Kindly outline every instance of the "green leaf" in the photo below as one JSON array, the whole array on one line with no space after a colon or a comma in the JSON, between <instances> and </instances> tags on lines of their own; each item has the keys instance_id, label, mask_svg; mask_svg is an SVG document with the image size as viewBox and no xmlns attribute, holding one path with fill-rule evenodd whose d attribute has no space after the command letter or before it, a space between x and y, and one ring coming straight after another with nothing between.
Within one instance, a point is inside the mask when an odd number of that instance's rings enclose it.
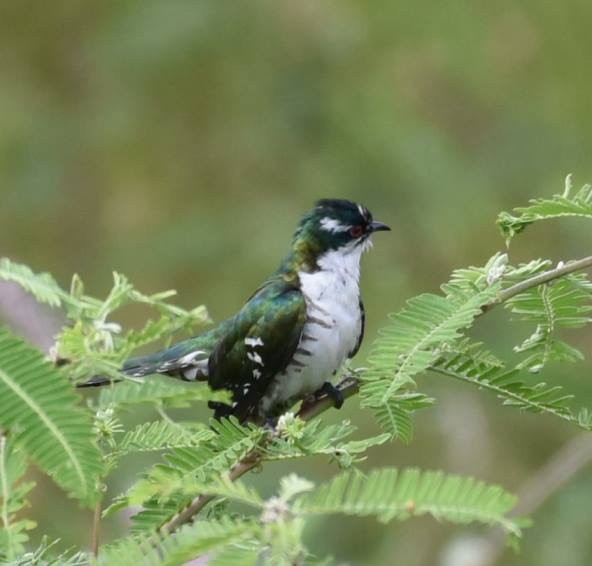
<instances>
[{"instance_id":1,"label":"green leaf","mask_svg":"<svg viewBox=\"0 0 592 566\"><path fill-rule=\"evenodd\" d=\"M556 218L577 216L587 218L592 218L592 185L585 185L575 194L571 196L571 178L568 176L564 193L555 195L549 199L539 199L531 200L529 206L514 209L514 214L503 212L499 215L497 222L502 233L508 243L517 234L523 231L528 225L538 221Z\"/></svg>"},{"instance_id":2,"label":"green leaf","mask_svg":"<svg viewBox=\"0 0 592 566\"><path fill-rule=\"evenodd\" d=\"M172 312L170 310L171 305L165 305L170 308L156 320L148 320L140 330L131 330L126 333L124 338L126 345L126 349L130 353L140 347L168 337L178 332L185 331L189 331L195 327L207 323L209 319L205 306L199 306L190 311L181 310ZM154 305L158 310L164 310L161 302Z\"/></svg>"},{"instance_id":3,"label":"green leaf","mask_svg":"<svg viewBox=\"0 0 592 566\"><path fill-rule=\"evenodd\" d=\"M592 285L584 274L574 274L530 289L513 297L507 301L505 306L520 320L536 324L535 332L514 350L519 353L527 353L528 357L519 364L533 372L539 371L551 360L564 362L581 360L584 356L576 349L555 337L559 328L580 328L592 321Z\"/></svg>"},{"instance_id":4,"label":"green leaf","mask_svg":"<svg viewBox=\"0 0 592 566\"><path fill-rule=\"evenodd\" d=\"M213 392L206 383L187 383L173 380L169 377L154 376L139 382L128 380L102 389L99 398L99 407L113 406L118 407L147 403L163 403L169 406L186 407L192 401L214 401L227 402L231 399L229 393L223 390Z\"/></svg>"},{"instance_id":5,"label":"green leaf","mask_svg":"<svg viewBox=\"0 0 592 566\"><path fill-rule=\"evenodd\" d=\"M195 430L177 423L166 421L156 421L139 424L133 429L125 433L117 445L117 452L121 455L138 452L158 451L173 448L194 448L213 438L216 434L210 429L205 427Z\"/></svg>"},{"instance_id":6,"label":"green leaf","mask_svg":"<svg viewBox=\"0 0 592 566\"><path fill-rule=\"evenodd\" d=\"M54 547L60 542L59 540L49 541L45 535L39 546L32 551L22 554L6 565L9 566L89 566L89 558L87 554L83 552L75 552L72 550L68 550L59 554L54 551Z\"/></svg>"},{"instance_id":7,"label":"green leaf","mask_svg":"<svg viewBox=\"0 0 592 566\"><path fill-rule=\"evenodd\" d=\"M261 559L262 545L255 540L247 540L232 544L218 551L208 559L208 566L257 566L261 564Z\"/></svg>"},{"instance_id":8,"label":"green leaf","mask_svg":"<svg viewBox=\"0 0 592 566\"><path fill-rule=\"evenodd\" d=\"M14 516L29 504L25 498L34 486L34 482L21 482L26 471L27 465L25 454L11 443L8 442L5 436L0 436L0 557L11 561L24 552L29 536L25 533L36 526L35 522Z\"/></svg>"},{"instance_id":9,"label":"green leaf","mask_svg":"<svg viewBox=\"0 0 592 566\"><path fill-rule=\"evenodd\" d=\"M259 528L254 522L247 520L233 520L227 517L217 520L197 521L190 525L185 525L174 534L169 536L149 535L129 537L116 543L102 547L100 557L93 564L109 566L116 564L140 564L144 566L179 566L197 558L202 555L236 545L242 541L251 538L258 533Z\"/></svg>"},{"instance_id":10,"label":"green leaf","mask_svg":"<svg viewBox=\"0 0 592 566\"><path fill-rule=\"evenodd\" d=\"M454 270L448 283L441 286L447 295L454 295L460 292L468 293L482 290L498 281L512 284L533 276L550 268L552 264L551 260L536 259L529 262L513 266L508 263L508 257L506 253L498 252L491 257L484 266L477 267L473 266Z\"/></svg>"},{"instance_id":11,"label":"green leaf","mask_svg":"<svg viewBox=\"0 0 592 566\"><path fill-rule=\"evenodd\" d=\"M128 505L142 504L147 509L134 517L134 530L156 529L179 509L187 504L211 478L219 476L229 471L233 465L253 450L267 433L264 429L252 425L246 426L240 425L235 417L221 421L211 420L210 425L216 434L212 439L201 444L197 449L187 448L174 448L165 457L165 463L157 464L142 477L116 504L116 509ZM165 503L166 511L163 515L157 507Z\"/></svg>"},{"instance_id":12,"label":"green leaf","mask_svg":"<svg viewBox=\"0 0 592 566\"><path fill-rule=\"evenodd\" d=\"M58 307L62 305L62 301L69 300L68 294L60 288L60 287L50 274L46 273L35 274L30 268L24 265L13 262L7 258L0 258L0 279L14 282L18 284L28 292L35 296L38 301L49 305L53 307Z\"/></svg>"},{"instance_id":13,"label":"green leaf","mask_svg":"<svg viewBox=\"0 0 592 566\"><path fill-rule=\"evenodd\" d=\"M395 395L374 407L373 406L375 417L382 429L388 431L391 436L407 443L410 442L413 436L413 426L412 415L415 410L431 405L433 400L419 393L403 392L401 394ZM417 403L413 402L412 399L417 399Z\"/></svg>"},{"instance_id":14,"label":"green leaf","mask_svg":"<svg viewBox=\"0 0 592 566\"><path fill-rule=\"evenodd\" d=\"M399 313L389 316L392 322L381 330L369 357L369 368L361 375L362 383L360 391L363 406L373 408L380 423L389 432L398 438L409 439L411 424L409 417L410 410L425 406L429 402L424 398L416 398L414 407L402 389L415 386L414 376L427 369L438 356L438 349L459 339L463 329L467 328L481 311L482 306L492 301L499 291L499 283L481 289L468 291L450 284L446 288L448 297L426 294L410 299Z\"/></svg>"},{"instance_id":15,"label":"green leaf","mask_svg":"<svg viewBox=\"0 0 592 566\"><path fill-rule=\"evenodd\" d=\"M503 400L504 405L513 406L529 412L549 414L585 428L585 418L578 422L578 418L573 414L567 403L573 399L573 395L565 394L560 386L548 386L543 382L531 386L518 379L520 368L508 369L490 361L487 353L480 352L476 346L471 350L460 352L449 352L445 354L432 365L430 369L436 372L477 386L493 393Z\"/></svg>"},{"instance_id":16,"label":"green leaf","mask_svg":"<svg viewBox=\"0 0 592 566\"><path fill-rule=\"evenodd\" d=\"M64 291L48 273L35 274L28 266L15 263L6 258L0 258L0 278L17 283L39 300L54 307L65 307L68 318L75 323L64 328L56 343L56 357L69 361L63 369L73 382L84 380L93 375L104 375L116 380L121 378L120 368L122 363L137 347L170 337L178 331L189 331L209 321L205 307L199 306L189 311L165 302L176 292L167 291L150 295L146 295L136 290L126 277L118 273L113 273L113 287L104 301L84 294L84 286L78 275L73 277L70 292ZM155 321L149 321L141 330L130 330L122 336L120 325L110 320L111 315L120 308L131 303L140 303L157 310L161 316Z\"/></svg>"},{"instance_id":17,"label":"green leaf","mask_svg":"<svg viewBox=\"0 0 592 566\"><path fill-rule=\"evenodd\" d=\"M254 448L266 432L253 426L241 426L235 418L218 421L211 420L211 425L217 434L211 441L204 443L197 451L190 448L177 448L172 450L165 456L166 464L158 464L139 482L132 488L127 497L131 504L137 504L155 496L163 497L175 492L184 492L194 494L197 490L192 484L192 480L197 481L200 486L210 477L226 472L238 461Z\"/></svg>"},{"instance_id":18,"label":"green leaf","mask_svg":"<svg viewBox=\"0 0 592 566\"><path fill-rule=\"evenodd\" d=\"M51 475L53 479L72 495L90 505L97 497L96 484L103 467L101 454L96 445L90 416L78 406L78 399L65 377L42 357L39 352L0 328L0 424L41 468Z\"/></svg>"},{"instance_id":19,"label":"green leaf","mask_svg":"<svg viewBox=\"0 0 592 566\"><path fill-rule=\"evenodd\" d=\"M283 501L288 502L298 495L312 490L314 487L313 483L293 473L281 478L280 485L279 498Z\"/></svg>"},{"instance_id":20,"label":"green leaf","mask_svg":"<svg viewBox=\"0 0 592 566\"><path fill-rule=\"evenodd\" d=\"M212 477L208 480L202 483L196 482L194 484L195 493L220 497L228 498L256 508L262 507L264 502L257 492L242 482L238 481L232 481L227 473L217 477Z\"/></svg>"},{"instance_id":21,"label":"green leaf","mask_svg":"<svg viewBox=\"0 0 592 566\"><path fill-rule=\"evenodd\" d=\"M420 471L416 469L399 470L387 468L373 471L365 476L358 472L344 472L311 493L303 495L295 504L295 510L307 514L326 514L341 513L358 516L375 516L384 523L393 519L405 520L413 516L429 514L435 518L463 524L475 522L501 527L508 532L520 536L520 528L517 521L506 516L513 507L517 499L497 486L491 486L471 478L449 475L436 471Z\"/></svg>"},{"instance_id":22,"label":"green leaf","mask_svg":"<svg viewBox=\"0 0 592 566\"><path fill-rule=\"evenodd\" d=\"M362 456L367 449L373 446L385 443L390 439L390 434L386 433L368 438L359 440L345 441L347 437L351 436L357 429L347 421L336 424L324 425L319 418L305 423L301 421L302 427L297 429L292 435L285 432L263 447L264 460L278 460L290 458L295 458L312 455L327 455L336 459L340 465L347 467L364 459Z\"/></svg>"}]
</instances>

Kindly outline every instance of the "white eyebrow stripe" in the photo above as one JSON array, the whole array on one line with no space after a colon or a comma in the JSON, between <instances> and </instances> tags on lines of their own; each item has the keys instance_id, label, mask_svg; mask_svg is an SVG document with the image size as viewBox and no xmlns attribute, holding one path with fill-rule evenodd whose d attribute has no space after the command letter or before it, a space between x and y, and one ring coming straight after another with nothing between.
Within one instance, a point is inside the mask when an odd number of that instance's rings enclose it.
<instances>
[{"instance_id":1,"label":"white eyebrow stripe","mask_svg":"<svg viewBox=\"0 0 592 566\"><path fill-rule=\"evenodd\" d=\"M366 220L368 220L368 210L363 206L359 204L358 205L358 209L362 217Z\"/></svg>"},{"instance_id":2,"label":"white eyebrow stripe","mask_svg":"<svg viewBox=\"0 0 592 566\"><path fill-rule=\"evenodd\" d=\"M334 233L345 232L351 229L351 225L342 225L339 221L329 217L325 217L320 220L320 225L323 230Z\"/></svg>"}]
</instances>

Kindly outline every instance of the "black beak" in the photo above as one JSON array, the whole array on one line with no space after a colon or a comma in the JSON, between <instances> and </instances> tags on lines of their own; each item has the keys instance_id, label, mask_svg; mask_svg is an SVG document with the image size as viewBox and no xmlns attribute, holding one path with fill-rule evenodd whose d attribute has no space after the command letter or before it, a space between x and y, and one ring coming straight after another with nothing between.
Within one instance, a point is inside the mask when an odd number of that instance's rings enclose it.
<instances>
[{"instance_id":1,"label":"black beak","mask_svg":"<svg viewBox=\"0 0 592 566\"><path fill-rule=\"evenodd\" d=\"M391 229L389 226L381 222L377 221L373 221L369 226L371 232L382 231L390 231Z\"/></svg>"}]
</instances>

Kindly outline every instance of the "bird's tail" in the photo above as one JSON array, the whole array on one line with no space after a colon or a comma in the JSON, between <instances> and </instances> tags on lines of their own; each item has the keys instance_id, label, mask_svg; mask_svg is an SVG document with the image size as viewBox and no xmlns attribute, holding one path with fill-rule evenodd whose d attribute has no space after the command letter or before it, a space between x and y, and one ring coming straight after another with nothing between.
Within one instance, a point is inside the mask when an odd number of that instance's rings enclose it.
<instances>
[{"instance_id":1,"label":"bird's tail","mask_svg":"<svg viewBox=\"0 0 592 566\"><path fill-rule=\"evenodd\" d=\"M211 348L201 336L181 342L170 348L146 356L131 358L123 364L121 371L128 376L134 378L141 378L157 374L162 374L186 381L208 381L208 364ZM98 387L123 380L101 375L97 375L84 382L77 385L78 388Z\"/></svg>"}]
</instances>

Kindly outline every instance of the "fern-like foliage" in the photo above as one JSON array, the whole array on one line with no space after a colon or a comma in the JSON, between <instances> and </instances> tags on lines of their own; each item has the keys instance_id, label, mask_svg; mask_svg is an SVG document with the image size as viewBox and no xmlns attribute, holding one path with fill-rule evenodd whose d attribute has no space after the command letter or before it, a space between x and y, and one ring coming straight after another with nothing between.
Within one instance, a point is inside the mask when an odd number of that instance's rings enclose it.
<instances>
[{"instance_id":1,"label":"fern-like foliage","mask_svg":"<svg viewBox=\"0 0 592 566\"><path fill-rule=\"evenodd\" d=\"M482 289L498 281L504 287L523 281L550 268L552 264L551 260L537 259L516 266L510 265L507 253L497 252L482 266L472 266L454 270L448 283L442 286L443 290L448 293L455 294L459 292L469 292L476 289Z\"/></svg>"},{"instance_id":2,"label":"fern-like foliage","mask_svg":"<svg viewBox=\"0 0 592 566\"><path fill-rule=\"evenodd\" d=\"M68 317L76 321L72 327L64 329L57 343L57 356L72 362L66 366L70 378L75 382L88 379L91 375L102 374L118 379L124 377L119 370L122 362L137 348L164 338L169 338L178 331L189 331L209 321L206 309L200 306L188 311L165 302L176 292L169 291L148 295L141 293L121 274L113 273L113 287L105 300L101 301L84 294L84 288L79 278L74 277L71 294L76 300L73 306L66 305ZM143 304L158 311L160 317L155 321L149 320L141 330L129 330L123 334L120 325L111 320L114 313L122 307L134 303Z\"/></svg>"},{"instance_id":3,"label":"fern-like foliage","mask_svg":"<svg viewBox=\"0 0 592 566\"><path fill-rule=\"evenodd\" d=\"M121 456L135 452L148 452L176 448L194 448L215 437L215 431L205 427L199 427L195 430L178 423L163 420L139 424L133 429L125 433L117 445L116 452Z\"/></svg>"},{"instance_id":4,"label":"fern-like foliage","mask_svg":"<svg viewBox=\"0 0 592 566\"><path fill-rule=\"evenodd\" d=\"M228 392L211 392L205 384L188 384L164 378L137 381L130 378L103 390L98 399L88 401L95 413L94 424L80 407L67 379L76 382L97 374L122 379L121 364L136 348L158 341L170 341L174 333L188 331L208 319L203 306L188 311L170 304L171 291L149 295L141 294L122 274L113 274L113 287L104 301L86 295L81 279L74 275L69 292L62 289L49 274L38 274L6 259L0 260L0 278L16 282L47 305L64 308L72 322L59 337L56 353L69 362L59 371L43 361L41 355L0 329L0 557L20 563L30 524L16 514L25 506L30 484L21 481L29 457L71 494L90 504L97 496L97 486L127 453L167 450L162 462L147 470L125 495L117 498L105 513L140 504L143 510L133 518L132 536L102 548L99 561L85 557L81 563L179 565L206 553L211 565L254 564L305 564L310 557L304 543L305 521L312 516L337 513L356 516L375 516L380 522L425 515L462 524L474 521L502 528L513 536L520 536L520 522L507 517L515 498L500 488L469 479L431 471L384 469L364 474L351 469L318 487L294 474L282 479L277 495L266 500L253 488L229 478L260 462L317 455L327 455L345 469L362 460L367 450L394 437L408 441L412 436L412 414L434 401L415 390L417 376L429 370L495 393L504 403L529 412L549 414L592 431L592 412L583 409L576 415L569 406L572 398L559 387L528 383L530 372L539 371L550 361L579 360L580 352L558 338L557 330L582 327L592 320L592 285L583 275L570 275L549 283L549 260L537 260L515 267L508 264L508 254L497 253L483 266L456 270L438 294L423 294L408 301L402 310L392 316L373 347L367 369L359 370L361 406L371 408L386 433L369 438L351 439L355 429L348 421L326 425L318 419L306 422L289 413L282 416L274 432L233 420L211 421L210 426L174 422L164 410L169 407L185 407L193 401L229 401ZM514 317L532 324L536 330L516 350L525 357L517 367L510 367L464 335L477 316L505 300ZM501 216L499 223L508 240L534 221L563 216L592 216L592 186L587 186L572 196L569 181L564 193ZM172 533L164 532L170 520L200 495L223 499L204 509L206 518ZM157 313L141 329L124 331L113 319L120 307L139 302ZM120 411L134 409L140 404L154 404L162 419L124 431ZM227 500L251 509L251 515L228 512ZM591 262L588 258L577 263L583 267Z\"/></svg>"},{"instance_id":5,"label":"fern-like foliage","mask_svg":"<svg viewBox=\"0 0 592 566\"><path fill-rule=\"evenodd\" d=\"M58 483L72 495L89 504L97 497L96 482L103 469L101 455L97 447L89 415L78 406L78 400L66 378L50 364L44 360L40 353L0 327L0 426L7 430L17 445Z\"/></svg>"},{"instance_id":6,"label":"fern-like foliage","mask_svg":"<svg viewBox=\"0 0 592 566\"><path fill-rule=\"evenodd\" d=\"M577 216L592 219L592 185L585 185L578 191L572 194L571 176L567 176L566 180L565 189L561 195L557 194L547 199L532 199L529 206L514 209L514 214L503 212L499 215L497 223L502 233L508 242L516 235L521 232L529 225L537 221L564 217Z\"/></svg>"},{"instance_id":7,"label":"fern-like foliage","mask_svg":"<svg viewBox=\"0 0 592 566\"><path fill-rule=\"evenodd\" d=\"M511 406L533 413L543 413L552 415L577 425L585 429L589 429L592 423L583 413L575 415L569 406L569 402L573 399L573 395L565 394L560 386L549 386L543 382L533 385L529 385L519 378L521 368L507 368L498 360L489 353L481 349L480 344L472 344L464 342L443 353L439 359L429 368L433 371L466 382L493 393L501 399L504 405Z\"/></svg>"},{"instance_id":8,"label":"fern-like foliage","mask_svg":"<svg viewBox=\"0 0 592 566\"><path fill-rule=\"evenodd\" d=\"M255 535L259 529L258 525L250 520L235 520L228 518L224 518L217 520L197 521L191 525L186 525L173 535L163 537L155 534L147 536L139 536L128 538L103 548L99 559L92 564L110 566L117 564L140 564L144 566L177 566L185 563L201 555L236 544Z\"/></svg>"},{"instance_id":9,"label":"fern-like foliage","mask_svg":"<svg viewBox=\"0 0 592 566\"><path fill-rule=\"evenodd\" d=\"M383 522L428 514L438 519L464 524L475 521L500 527L514 535L520 536L520 528L518 522L506 516L516 503L516 498L497 486L491 486L471 478L445 475L441 472L421 471L414 469L399 470L388 468L371 471L367 476L355 471L347 471L298 500L295 507L298 512L309 514L325 514L340 513L359 516L373 515Z\"/></svg>"},{"instance_id":10,"label":"fern-like foliage","mask_svg":"<svg viewBox=\"0 0 592 566\"><path fill-rule=\"evenodd\" d=\"M415 385L414 376L426 370L437 357L437 348L461 338L461 331L469 326L485 304L493 300L499 290L499 284L494 284L481 289L473 288L468 290L449 283L445 290L447 296L424 294L409 300L401 311L390 316L391 322L382 330L371 351L368 368L362 375L362 385L360 391L363 406L372 408L380 424L395 437L409 440L411 429L409 416L411 412L428 404L429 400L423 396L417 395L409 396L408 388Z\"/></svg>"},{"instance_id":11,"label":"fern-like foliage","mask_svg":"<svg viewBox=\"0 0 592 566\"><path fill-rule=\"evenodd\" d=\"M521 345L516 347L516 351L527 355L521 366L538 373L549 361L574 361L583 359L583 355L575 348L556 337L556 332L561 328L579 328L592 321L590 314L592 310L592 285L584 274L575 274L558 280L532 288L515 296L506 302L506 307L521 320L536 324L536 330Z\"/></svg>"},{"instance_id":12,"label":"fern-like foliage","mask_svg":"<svg viewBox=\"0 0 592 566\"><path fill-rule=\"evenodd\" d=\"M69 295L63 290L49 273L44 273L36 274L27 266L13 262L7 258L0 258L0 279L17 283L36 298L39 302L47 304L53 307L58 307L62 305L64 301L69 301Z\"/></svg>"},{"instance_id":13,"label":"fern-like foliage","mask_svg":"<svg viewBox=\"0 0 592 566\"><path fill-rule=\"evenodd\" d=\"M305 563L309 555L303 540L305 519L310 516L339 513L356 516L373 516L384 522L394 519L404 520L416 516L429 514L438 519L464 524L475 522L500 527L515 537L520 537L520 521L507 517L515 502L515 498L500 487L488 485L470 478L446 475L441 472L421 472L415 469L401 470L388 468L373 471L366 476L357 471L345 472L317 488L310 482L293 474L283 478L277 495L265 500L254 490L240 481L232 482L228 476L213 477L199 485L200 492L212 496L218 496L250 506L258 514L254 517L226 517L220 520L199 521L166 538L161 535L144 533L108 547L99 560L100 564L119 564L123 557L139 564L159 564L180 565L206 552L214 552L211 563L226 566L234 564L272 564L287 565Z\"/></svg>"},{"instance_id":14,"label":"fern-like foliage","mask_svg":"<svg viewBox=\"0 0 592 566\"><path fill-rule=\"evenodd\" d=\"M187 407L193 401L214 401L227 402L231 399L229 393L223 390L213 391L204 383L189 383L173 380L166 377L154 376L147 380L136 381L128 380L102 389L99 397L98 404L100 408L112 407L118 409L140 404L158 404L170 407Z\"/></svg>"},{"instance_id":15,"label":"fern-like foliage","mask_svg":"<svg viewBox=\"0 0 592 566\"><path fill-rule=\"evenodd\" d=\"M26 457L23 451L9 442L5 436L0 436L0 559L8 561L13 560L25 550L24 545L28 540L27 531L35 527L35 523L26 519L19 518L15 515L28 505L26 497L35 484L31 482L23 482L22 479L26 471L27 465Z\"/></svg>"},{"instance_id":16,"label":"fern-like foliage","mask_svg":"<svg viewBox=\"0 0 592 566\"><path fill-rule=\"evenodd\" d=\"M256 541L251 538L246 540L231 544L225 547L219 551L208 560L208 566L257 566L261 564L261 545Z\"/></svg>"},{"instance_id":17,"label":"fern-like foliage","mask_svg":"<svg viewBox=\"0 0 592 566\"><path fill-rule=\"evenodd\" d=\"M175 332L188 332L209 321L206 309L202 305L188 311L167 302L176 291L166 291L149 295L139 292L123 274L113 272L113 287L104 301L85 294L83 282L77 275L73 276L69 291L63 290L48 273L35 274L29 267L12 262L6 258L0 258L0 279L16 282L40 301L55 307L63 307L73 324L65 328L57 340L55 351L56 358L68 360L63 370L73 382L83 381L94 375L106 375L116 380L123 377L120 371L121 363L138 347L171 337ZM114 313L123 307L133 303L145 305L158 313L158 318L149 321L139 330L129 330L123 334L120 325L112 320Z\"/></svg>"},{"instance_id":18,"label":"fern-like foliage","mask_svg":"<svg viewBox=\"0 0 592 566\"><path fill-rule=\"evenodd\" d=\"M326 455L336 460L343 467L348 467L365 459L364 454L370 447L382 444L389 440L390 435L386 433L359 440L345 440L357 430L348 420L337 424L324 425L320 419L305 422L289 413L281 417L277 429L278 434L274 435L274 439L261 448L263 460L280 460L315 455Z\"/></svg>"},{"instance_id":19,"label":"fern-like foliage","mask_svg":"<svg viewBox=\"0 0 592 566\"><path fill-rule=\"evenodd\" d=\"M143 505L145 510L134 517L134 529L138 531L157 529L197 494L201 485L210 478L228 472L232 466L255 448L267 433L262 429L251 425L247 426L240 425L235 418L218 421L212 420L210 425L216 435L202 443L197 450L192 448L176 448L167 453L164 463L157 464L136 483L125 496L118 498L108 511L112 512L128 505Z\"/></svg>"},{"instance_id":20,"label":"fern-like foliage","mask_svg":"<svg viewBox=\"0 0 592 566\"><path fill-rule=\"evenodd\" d=\"M48 541L47 537L44 536L39 546L35 549L25 553L6 563L6 566L89 566L90 562L89 556L83 552L76 552L71 550L62 552L57 552L55 548L59 541L58 540Z\"/></svg>"}]
</instances>

